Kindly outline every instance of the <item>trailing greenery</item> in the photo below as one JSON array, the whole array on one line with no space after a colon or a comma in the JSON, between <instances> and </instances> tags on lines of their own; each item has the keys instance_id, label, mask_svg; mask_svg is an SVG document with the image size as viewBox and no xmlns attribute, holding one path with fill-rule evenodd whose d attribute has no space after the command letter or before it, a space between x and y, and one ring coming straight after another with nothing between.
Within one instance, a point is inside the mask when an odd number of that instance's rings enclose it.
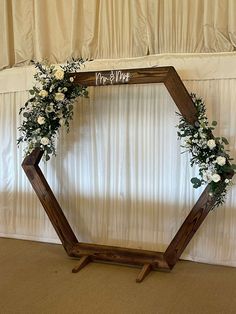
<instances>
[{"instance_id":1,"label":"trailing greenery","mask_svg":"<svg viewBox=\"0 0 236 314\"><path fill-rule=\"evenodd\" d=\"M212 132L215 128L218 122L214 121L210 125L207 118L205 104L201 98L197 98L195 94L190 94L197 110L197 118L194 125L190 124L181 114L178 129L178 137L182 139L183 143L182 147L187 151L191 153L191 157L190 162L191 166L198 165L199 169L199 177L194 177L191 179L194 189L208 183L210 188L210 194L214 199L214 204L213 208L217 206L222 205L225 201L228 186L232 185L231 177L236 168L236 165L230 163L231 159L227 150L225 150L225 145L229 144L227 139L224 137L214 137Z\"/></svg>"},{"instance_id":2,"label":"trailing greenery","mask_svg":"<svg viewBox=\"0 0 236 314\"><path fill-rule=\"evenodd\" d=\"M17 141L18 146L22 141L27 143L25 153L29 154L37 147L44 151L44 156L45 160L49 160L52 155L56 155L55 139L61 126L65 126L69 132L69 123L73 116L73 102L78 96L87 97L88 93L86 87L74 83L74 78L71 73L76 73L84 62L81 58L77 60L73 59L64 65L59 66L36 62L34 63L37 70L36 74L34 76L36 83L29 92L32 97L24 104L19 113L23 115L23 120L22 124L19 128L21 135Z\"/></svg>"}]
</instances>

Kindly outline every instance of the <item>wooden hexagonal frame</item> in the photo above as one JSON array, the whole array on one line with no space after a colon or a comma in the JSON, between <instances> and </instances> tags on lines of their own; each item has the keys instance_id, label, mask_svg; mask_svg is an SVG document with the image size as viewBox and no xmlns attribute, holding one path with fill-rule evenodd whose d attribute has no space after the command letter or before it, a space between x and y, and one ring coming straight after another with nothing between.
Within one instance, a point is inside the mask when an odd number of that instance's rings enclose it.
<instances>
[{"instance_id":1,"label":"wooden hexagonal frame","mask_svg":"<svg viewBox=\"0 0 236 314\"><path fill-rule=\"evenodd\" d=\"M174 266L191 239L202 223L213 206L215 200L209 194L209 187L207 186L167 248L165 252L159 252L136 249L132 249L79 242L71 228L59 204L39 167L39 163L43 154L39 149L36 149L24 159L22 166L30 182L46 212L66 251L69 256L80 258L79 264L72 271L77 272L92 261L105 261L130 265L137 265L142 267L136 281L140 283L151 270L159 270L170 271ZM97 72L82 72L73 74L75 84L79 84L87 86L133 84L164 83L179 110L184 117L193 125L196 120L196 109L191 98L177 73L173 67L157 67L155 68L149 68L105 71Z\"/></svg>"}]
</instances>

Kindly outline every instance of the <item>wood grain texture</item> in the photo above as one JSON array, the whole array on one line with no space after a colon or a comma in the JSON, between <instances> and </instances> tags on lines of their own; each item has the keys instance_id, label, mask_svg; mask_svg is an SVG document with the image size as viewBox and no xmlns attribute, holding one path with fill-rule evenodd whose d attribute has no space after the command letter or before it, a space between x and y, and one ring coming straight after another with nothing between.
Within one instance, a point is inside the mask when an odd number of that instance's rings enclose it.
<instances>
[{"instance_id":1,"label":"wood grain texture","mask_svg":"<svg viewBox=\"0 0 236 314\"><path fill-rule=\"evenodd\" d=\"M209 196L209 186L207 186L196 203L187 217L169 245L164 254L164 258L170 267L173 268L176 263L193 236L200 226L208 214L211 209L213 205L214 200Z\"/></svg>"},{"instance_id":2,"label":"wood grain texture","mask_svg":"<svg viewBox=\"0 0 236 314\"><path fill-rule=\"evenodd\" d=\"M83 72L73 73L72 75L74 78L74 83L86 86L102 86L102 84L96 84L96 76L99 72L100 73L105 77L109 77L112 71L113 71L114 75L117 71L122 71L122 73L130 73L130 78L128 82L122 83L118 81L117 83L114 79L112 84L111 84L107 82L107 83L103 85L113 85L136 84L159 83L164 83L164 82L168 75L170 67L160 67L156 68L131 69L113 70L105 71L87 72Z\"/></svg>"},{"instance_id":3,"label":"wood grain texture","mask_svg":"<svg viewBox=\"0 0 236 314\"><path fill-rule=\"evenodd\" d=\"M22 166L30 182L46 212L65 249L69 256L81 258L79 265L73 269L76 273L90 261L105 261L115 263L120 263L130 265L143 266L136 282L141 282L151 269L168 271L172 269L213 206L214 200L209 195L209 187L206 188L194 206L164 253L135 249L115 247L96 244L79 243L72 229L38 165L43 154L39 149L35 149L31 154L24 159ZM135 84L164 83L180 112L193 125L196 120L196 109L192 100L180 78L173 67L158 67L156 68L132 69L121 70L119 73L113 71L120 71L116 70L93 72L82 72L73 74L75 84L79 84L89 86L112 85ZM233 173L228 176L232 177Z\"/></svg>"},{"instance_id":4,"label":"wood grain texture","mask_svg":"<svg viewBox=\"0 0 236 314\"><path fill-rule=\"evenodd\" d=\"M215 197L210 196L209 193L210 189L209 184L202 193L194 206L177 232L173 239L166 250L164 254L164 258L170 267L172 269L176 263L198 229L205 219L208 214L212 209L214 205L215 201ZM230 179L233 177L234 173L232 172L226 176ZM221 185L221 189L219 191L220 194L224 190L224 185Z\"/></svg>"},{"instance_id":5,"label":"wood grain texture","mask_svg":"<svg viewBox=\"0 0 236 314\"><path fill-rule=\"evenodd\" d=\"M169 72L164 83L169 93L174 101L180 112L186 119L189 123L193 125L195 123L197 115L197 111L193 103L192 99L180 78L178 74L173 67L170 67Z\"/></svg>"},{"instance_id":6,"label":"wood grain texture","mask_svg":"<svg viewBox=\"0 0 236 314\"><path fill-rule=\"evenodd\" d=\"M89 256L92 260L99 261L107 261L116 263L120 263L124 264L141 266L145 264L151 264L154 269L169 270L169 266L166 262L163 257L163 253L151 251L137 249L117 247L115 246L109 246L96 244L82 243L80 242L75 245L70 253L70 256L78 257Z\"/></svg>"},{"instance_id":7,"label":"wood grain texture","mask_svg":"<svg viewBox=\"0 0 236 314\"><path fill-rule=\"evenodd\" d=\"M28 156L26 156L22 164L22 166L31 184L37 195L49 218L68 255L72 248L78 241L67 220L59 204L46 180L41 170L38 165L39 162L42 157L43 153L40 149L36 149Z\"/></svg>"},{"instance_id":8,"label":"wood grain texture","mask_svg":"<svg viewBox=\"0 0 236 314\"><path fill-rule=\"evenodd\" d=\"M139 283L141 283L144 279L150 272L152 269L152 268L151 264L145 264L142 268L137 278L136 277L136 282Z\"/></svg>"}]
</instances>

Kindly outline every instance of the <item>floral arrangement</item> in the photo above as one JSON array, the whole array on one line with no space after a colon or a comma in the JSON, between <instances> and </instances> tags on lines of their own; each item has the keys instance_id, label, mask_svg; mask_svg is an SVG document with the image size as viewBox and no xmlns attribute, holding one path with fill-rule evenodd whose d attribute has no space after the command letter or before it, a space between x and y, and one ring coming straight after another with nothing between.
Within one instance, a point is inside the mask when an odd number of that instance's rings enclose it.
<instances>
[{"instance_id":1,"label":"floral arrangement","mask_svg":"<svg viewBox=\"0 0 236 314\"><path fill-rule=\"evenodd\" d=\"M68 132L69 130L69 122L73 116L73 101L79 96L87 97L88 93L86 87L73 83L74 79L73 74L79 70L84 62L82 59L73 59L64 65L59 66L36 62L34 63L37 70L36 74L34 76L36 83L29 92L32 96L24 105L20 110L20 114L23 114L23 120L22 124L19 128L21 135L17 141L18 146L22 142L26 142L27 144L25 151L29 155L35 148L39 147L44 153L45 160L49 160L51 155L56 155L55 140L61 126L66 126Z\"/></svg>"},{"instance_id":2,"label":"floral arrangement","mask_svg":"<svg viewBox=\"0 0 236 314\"><path fill-rule=\"evenodd\" d=\"M197 98L195 94L191 94L192 99L197 110L197 118L194 125L190 124L181 114L177 133L179 138L183 139L183 147L189 152L191 153L191 157L190 162L192 167L194 164L199 166L199 174L200 178L195 177L191 179L194 188L197 188L207 183L209 184L210 190L209 194L214 198L214 204L213 208L224 203L228 187L232 184L231 178L236 168L236 165L229 163L231 159L224 146L229 144L227 139L224 137L214 137L212 133L218 123L214 120L210 126L206 114L206 110L204 102L201 98Z\"/></svg>"}]
</instances>

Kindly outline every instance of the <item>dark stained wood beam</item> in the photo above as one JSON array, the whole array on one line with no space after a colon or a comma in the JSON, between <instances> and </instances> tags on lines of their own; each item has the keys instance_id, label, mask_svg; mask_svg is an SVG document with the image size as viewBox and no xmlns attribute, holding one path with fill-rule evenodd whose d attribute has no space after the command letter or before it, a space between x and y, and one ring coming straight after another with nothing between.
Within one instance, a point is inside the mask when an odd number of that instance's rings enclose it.
<instances>
[{"instance_id":1,"label":"dark stained wood beam","mask_svg":"<svg viewBox=\"0 0 236 314\"><path fill-rule=\"evenodd\" d=\"M163 257L163 253L151 251L137 249L117 247L113 246L109 246L96 244L82 243L81 242L76 244L70 252L70 256L78 257L80 258L85 256L89 256L91 260L96 261L105 261L109 262L125 264L130 265L142 266L145 264L150 264L153 269L158 269L162 270L169 271L169 266L166 262Z\"/></svg>"},{"instance_id":2,"label":"dark stained wood beam","mask_svg":"<svg viewBox=\"0 0 236 314\"><path fill-rule=\"evenodd\" d=\"M157 68L149 68L114 70L105 71L87 72L79 72L71 74L74 78L74 84L80 84L86 86L96 86L113 85L136 84L162 83L163 84L168 75L170 67L159 67Z\"/></svg>"},{"instance_id":3,"label":"dark stained wood beam","mask_svg":"<svg viewBox=\"0 0 236 314\"><path fill-rule=\"evenodd\" d=\"M136 282L139 283L141 283L144 279L150 272L152 269L152 268L151 264L144 264L144 265L141 270L137 278L136 277Z\"/></svg>"},{"instance_id":4,"label":"dark stained wood beam","mask_svg":"<svg viewBox=\"0 0 236 314\"><path fill-rule=\"evenodd\" d=\"M165 85L169 93L174 101L180 112L186 119L190 124L194 125L195 122L197 118L197 111L193 103L192 99L180 78L174 67L169 67L169 72L164 82Z\"/></svg>"},{"instance_id":5,"label":"dark stained wood beam","mask_svg":"<svg viewBox=\"0 0 236 314\"><path fill-rule=\"evenodd\" d=\"M78 241L67 220L59 204L46 180L41 170L38 165L39 162L42 157L43 153L40 149L35 149L30 155L26 156L22 164L22 166L30 182L38 197L50 220L67 253L69 255L72 248Z\"/></svg>"}]
</instances>

